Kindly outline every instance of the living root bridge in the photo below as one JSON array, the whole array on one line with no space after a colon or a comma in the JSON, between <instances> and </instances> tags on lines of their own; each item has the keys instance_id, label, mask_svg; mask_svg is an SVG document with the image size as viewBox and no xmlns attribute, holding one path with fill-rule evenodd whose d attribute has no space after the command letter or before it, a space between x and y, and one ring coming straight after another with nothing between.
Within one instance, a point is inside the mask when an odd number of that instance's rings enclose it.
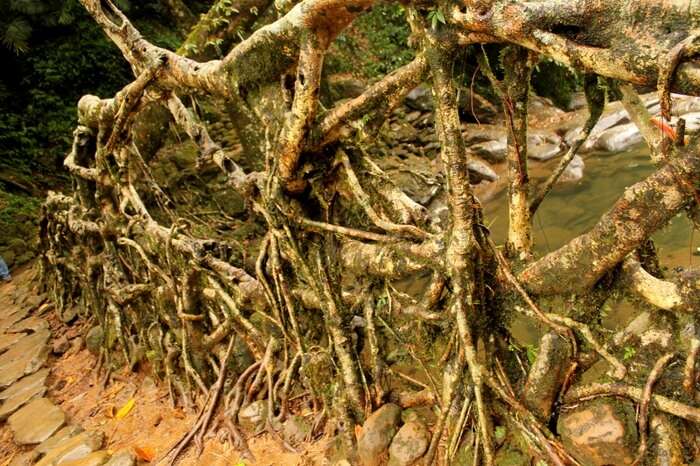
<instances>
[{"instance_id":1,"label":"living root bridge","mask_svg":"<svg viewBox=\"0 0 700 466\"><path fill-rule=\"evenodd\" d=\"M72 195L50 194L45 204L41 232L43 278L59 309L82 304L104 335L101 355L106 381L114 368L149 360L154 373L168 385L172 399L200 412L196 425L172 450L171 462L193 442L199 449L206 434L218 428L245 452L246 433L239 424L250 410L261 413L254 428L277 433L289 415L313 412L308 439L326 434L339 436L346 456L355 460L355 427L386 402L431 405L435 417L424 461L449 463L465 449L480 464L494 464L504 451L497 426L507 426L508 444L550 464L579 464L581 451L567 450L550 422L564 403L588 397L625 396L641 404L654 425L654 408L697 424L696 335L688 348L676 348L686 364L631 379L621 353L594 325L614 291L630 292L677 314L697 311L698 283L692 271L675 280L650 269L648 238L681 211L695 212L700 165L699 143L671 147L654 174L630 187L590 231L543 257L533 255L530 219L566 165L562 165L533 202L526 158L528 89L531 69L540 57L549 57L588 73L586 90L591 113L584 135L568 152L570 161L596 122L606 98L595 75L638 84L664 83L660 91L700 92L700 74L690 44L669 69L666 54L700 25L696 2L569 1L405 2L416 58L370 86L361 95L326 108L319 104L325 56L335 37L375 3L370 0L304 0L253 20L243 11L230 28L215 27L217 17L230 18L219 2L193 28L187 43L206 44L209 37L229 46L220 60L196 61L209 57L207 50L174 52L150 44L110 1L80 0L133 68L135 79L112 98L85 96L80 101L73 147L64 162L75 183ZM487 43L506 48L502 83L481 56L482 71L498 89L508 132L510 234L504 254L491 240L478 200L469 184L469 161L458 111L456 76L464 46ZM431 81L444 178L440 183L450 218L445 226L393 181L373 147L373 137L411 89L427 78ZM168 109L171 125L190 137L190 142L170 145L177 154L197 153L178 174L162 175L166 152L144 159L136 143L137 122L154 102ZM533 362L515 343L507 324L516 311L549 329ZM223 149L199 115L201 105L217 105L233 118L241 152ZM617 384L580 386L580 374L602 359L612 367ZM217 190L236 194L246 207L230 215L216 199ZM653 389L682 370L683 393L653 394ZM557 298L575 296L575 312L563 312ZM168 176L179 176L177 189L167 189ZM247 27L247 40L230 36ZM635 100L632 86L624 91L628 102Z\"/></svg>"}]
</instances>

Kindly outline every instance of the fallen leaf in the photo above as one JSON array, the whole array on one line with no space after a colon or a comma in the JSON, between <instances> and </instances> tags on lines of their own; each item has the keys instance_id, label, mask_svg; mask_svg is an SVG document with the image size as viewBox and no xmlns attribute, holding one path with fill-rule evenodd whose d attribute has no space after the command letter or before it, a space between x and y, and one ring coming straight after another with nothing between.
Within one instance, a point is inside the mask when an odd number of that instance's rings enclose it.
<instances>
[{"instance_id":1,"label":"fallen leaf","mask_svg":"<svg viewBox=\"0 0 700 466\"><path fill-rule=\"evenodd\" d=\"M135 398L132 398L128 401L116 412L115 417L117 419L121 419L128 415L134 406L135 402Z\"/></svg>"},{"instance_id":2,"label":"fallen leaf","mask_svg":"<svg viewBox=\"0 0 700 466\"><path fill-rule=\"evenodd\" d=\"M143 461L150 462L154 460L156 455L154 450L149 447L142 447L134 446L134 452L138 459Z\"/></svg>"},{"instance_id":3,"label":"fallen leaf","mask_svg":"<svg viewBox=\"0 0 700 466\"><path fill-rule=\"evenodd\" d=\"M359 439L362 434L363 429L361 425L356 424L355 427L355 436L359 441Z\"/></svg>"}]
</instances>

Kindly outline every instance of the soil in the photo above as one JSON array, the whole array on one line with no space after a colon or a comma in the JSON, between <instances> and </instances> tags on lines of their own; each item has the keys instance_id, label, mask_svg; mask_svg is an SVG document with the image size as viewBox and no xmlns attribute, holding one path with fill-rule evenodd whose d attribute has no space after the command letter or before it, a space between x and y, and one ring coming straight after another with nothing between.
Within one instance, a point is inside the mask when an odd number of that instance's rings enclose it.
<instances>
[{"instance_id":1,"label":"soil","mask_svg":"<svg viewBox=\"0 0 700 466\"><path fill-rule=\"evenodd\" d=\"M121 372L113 375L113 381L105 387L103 383L103 371L98 371L98 358L84 347L83 336L89 327L81 318L70 325L63 324L51 309L45 316L49 321L52 333L52 341L61 337L69 338L72 347L63 355L50 355L47 365L50 369L47 396L67 413L67 424L77 424L88 430L99 430L105 433L105 449L113 451L141 449L154 455L153 465L189 430L196 417L196 407L189 410L173 407L165 384L150 377L145 368L136 372ZM268 433L249 438L248 443L255 459L245 459L228 441L220 442L215 432L206 440L202 453L198 455L192 445L180 458L179 465L309 465L322 463L322 442L299 446L299 452L291 452ZM29 293L37 293L36 271L30 266L14 271L12 282L0 284L0 306L4 307L11 302L17 290ZM0 427L0 466L7 466L18 455L33 448L16 446L8 426L4 422ZM119 418L115 415L132 398L135 403L126 416ZM138 464L150 464L141 460Z\"/></svg>"}]
</instances>

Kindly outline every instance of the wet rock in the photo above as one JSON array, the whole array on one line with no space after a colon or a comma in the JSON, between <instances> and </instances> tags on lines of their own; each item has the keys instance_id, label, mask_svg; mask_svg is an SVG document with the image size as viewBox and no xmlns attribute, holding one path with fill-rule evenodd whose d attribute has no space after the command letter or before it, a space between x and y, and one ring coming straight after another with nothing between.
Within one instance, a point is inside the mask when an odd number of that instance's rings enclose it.
<instances>
[{"instance_id":1,"label":"wet rock","mask_svg":"<svg viewBox=\"0 0 700 466\"><path fill-rule=\"evenodd\" d=\"M433 101L430 87L425 84L421 84L408 93L405 99L406 106L414 110L423 111L429 111L433 109Z\"/></svg>"},{"instance_id":2,"label":"wet rock","mask_svg":"<svg viewBox=\"0 0 700 466\"><path fill-rule=\"evenodd\" d=\"M471 158L468 162L468 167L470 184L477 184L482 181L486 181L491 182L495 181L499 178L495 171L487 164L485 162Z\"/></svg>"},{"instance_id":3,"label":"wet rock","mask_svg":"<svg viewBox=\"0 0 700 466\"><path fill-rule=\"evenodd\" d=\"M528 146L528 158L539 161L545 161L550 160L559 156L565 151L560 145L548 142L544 142L539 144Z\"/></svg>"},{"instance_id":4,"label":"wet rock","mask_svg":"<svg viewBox=\"0 0 700 466\"><path fill-rule=\"evenodd\" d=\"M58 444L54 448L47 452L45 457L38 462L35 466L51 466L61 464L70 461L82 459L101 448L104 441L104 435L102 432L90 431L81 433Z\"/></svg>"},{"instance_id":5,"label":"wet rock","mask_svg":"<svg viewBox=\"0 0 700 466\"><path fill-rule=\"evenodd\" d=\"M0 388L6 387L23 376L34 372L40 368L44 363L48 354L48 342L49 334L48 330L42 330L35 333L25 336L17 342L8 350L0 356Z\"/></svg>"},{"instance_id":6,"label":"wet rock","mask_svg":"<svg viewBox=\"0 0 700 466\"><path fill-rule=\"evenodd\" d=\"M366 466L374 466L380 464L380 458L389 446L397 430L401 415L401 408L393 403L389 403L384 405L369 416L364 424L357 443L357 450L362 464Z\"/></svg>"},{"instance_id":7,"label":"wet rock","mask_svg":"<svg viewBox=\"0 0 700 466\"><path fill-rule=\"evenodd\" d=\"M56 432L49 438L38 445L33 451L36 459L37 458L44 455L66 441L80 434L84 431L83 428L77 425L70 425L62 428Z\"/></svg>"},{"instance_id":8,"label":"wet rock","mask_svg":"<svg viewBox=\"0 0 700 466\"><path fill-rule=\"evenodd\" d=\"M424 455L427 450L430 439L430 434L426 427L420 422L416 421L410 421L402 426L392 440L389 450L389 466L409 466L413 464Z\"/></svg>"},{"instance_id":9,"label":"wet rock","mask_svg":"<svg viewBox=\"0 0 700 466\"><path fill-rule=\"evenodd\" d=\"M492 163L496 163L504 161L506 159L507 151L507 143L505 137L504 139L500 139L483 142L470 146L469 149L471 151L476 155Z\"/></svg>"},{"instance_id":10,"label":"wet rock","mask_svg":"<svg viewBox=\"0 0 700 466\"><path fill-rule=\"evenodd\" d=\"M608 152L620 152L626 150L639 144L643 141L642 135L634 123L628 123L628 124L617 126L609 129L602 133L594 145L596 149Z\"/></svg>"},{"instance_id":11,"label":"wet rock","mask_svg":"<svg viewBox=\"0 0 700 466\"><path fill-rule=\"evenodd\" d=\"M240 410L238 417L239 422L242 428L250 432L254 432L257 428L260 425L264 422L267 416L267 402L264 400L259 400L251 403Z\"/></svg>"},{"instance_id":12,"label":"wet rock","mask_svg":"<svg viewBox=\"0 0 700 466\"><path fill-rule=\"evenodd\" d=\"M136 459L133 453L127 450L123 450L113 455L105 465L106 466L134 466L136 463Z\"/></svg>"},{"instance_id":13,"label":"wet rock","mask_svg":"<svg viewBox=\"0 0 700 466\"><path fill-rule=\"evenodd\" d=\"M565 411L561 414L557 425L558 431L567 450L579 461L586 466L623 465L630 465L635 461L638 438L635 422L635 410L633 404L624 400L605 400L601 399L581 404L573 410Z\"/></svg>"},{"instance_id":14,"label":"wet rock","mask_svg":"<svg viewBox=\"0 0 700 466\"><path fill-rule=\"evenodd\" d=\"M13 434L15 442L22 445L40 443L47 439L65 423L65 414L61 409L45 398L37 398L10 416L8 420L8 424Z\"/></svg>"},{"instance_id":15,"label":"wet rock","mask_svg":"<svg viewBox=\"0 0 700 466\"><path fill-rule=\"evenodd\" d=\"M94 354L99 354L103 344L104 340L104 333L102 327L98 325L90 329L87 334L85 338L86 346L89 351Z\"/></svg>"},{"instance_id":16,"label":"wet rock","mask_svg":"<svg viewBox=\"0 0 700 466\"><path fill-rule=\"evenodd\" d=\"M574 183L580 181L583 177L584 172L585 164L583 160L579 155L575 155L574 157L564 171L558 181L560 183Z\"/></svg>"},{"instance_id":17,"label":"wet rock","mask_svg":"<svg viewBox=\"0 0 700 466\"><path fill-rule=\"evenodd\" d=\"M35 398L43 396L46 391L45 383L49 372L48 368L25 377L16 382L0 394L0 400L4 400L0 408L0 421L5 419L28 402Z\"/></svg>"},{"instance_id":18,"label":"wet rock","mask_svg":"<svg viewBox=\"0 0 700 466\"><path fill-rule=\"evenodd\" d=\"M91 453L82 458L74 460L62 461L60 464L63 466L101 466L108 462L111 456L109 452L103 450Z\"/></svg>"},{"instance_id":19,"label":"wet rock","mask_svg":"<svg viewBox=\"0 0 700 466\"><path fill-rule=\"evenodd\" d=\"M285 440L292 445L297 445L307 440L311 433L311 426L307 420L300 416L294 415L291 416L284 422L282 432Z\"/></svg>"},{"instance_id":20,"label":"wet rock","mask_svg":"<svg viewBox=\"0 0 700 466\"><path fill-rule=\"evenodd\" d=\"M70 349L71 345L68 339L64 334L54 340L52 345L52 349L53 353L59 355L64 353Z\"/></svg>"},{"instance_id":21,"label":"wet rock","mask_svg":"<svg viewBox=\"0 0 700 466\"><path fill-rule=\"evenodd\" d=\"M7 331L9 333L16 333L29 331L36 332L43 330L48 329L48 323L45 319L33 316L31 316L17 322L10 327Z\"/></svg>"}]
</instances>

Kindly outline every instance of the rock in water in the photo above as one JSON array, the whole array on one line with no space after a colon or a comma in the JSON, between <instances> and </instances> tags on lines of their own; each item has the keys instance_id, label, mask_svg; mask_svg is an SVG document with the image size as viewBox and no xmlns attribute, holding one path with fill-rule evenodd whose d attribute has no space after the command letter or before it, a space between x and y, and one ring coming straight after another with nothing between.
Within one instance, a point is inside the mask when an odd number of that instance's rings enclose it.
<instances>
[{"instance_id":1,"label":"rock in water","mask_svg":"<svg viewBox=\"0 0 700 466\"><path fill-rule=\"evenodd\" d=\"M557 425L558 431L567 450L580 462L586 466L595 466L614 465L618 466L629 465L635 461L638 439L635 421L635 409L630 402L622 400L610 400L602 399L584 403L570 411L566 411L561 414Z\"/></svg>"},{"instance_id":2,"label":"rock in water","mask_svg":"<svg viewBox=\"0 0 700 466\"><path fill-rule=\"evenodd\" d=\"M483 181L491 182L495 181L499 178L495 171L486 163L472 158L468 162L468 167L470 182L470 184L477 184Z\"/></svg>"},{"instance_id":3,"label":"rock in water","mask_svg":"<svg viewBox=\"0 0 700 466\"><path fill-rule=\"evenodd\" d=\"M409 466L413 464L424 455L427 450L430 439L430 434L426 427L420 422L416 421L410 421L403 425L393 439L389 451L389 461L388 466Z\"/></svg>"},{"instance_id":4,"label":"rock in water","mask_svg":"<svg viewBox=\"0 0 700 466\"><path fill-rule=\"evenodd\" d=\"M389 403L384 405L369 416L363 425L362 432L359 437L357 447L361 463L366 466L375 466L380 464L380 458L389 446L397 430L401 415L401 408L393 403Z\"/></svg>"},{"instance_id":5,"label":"rock in water","mask_svg":"<svg viewBox=\"0 0 700 466\"><path fill-rule=\"evenodd\" d=\"M34 400L8 418L8 423L11 430L17 443L22 445L40 443L47 439L65 423L65 414L61 409L45 398L39 398Z\"/></svg>"},{"instance_id":6,"label":"rock in water","mask_svg":"<svg viewBox=\"0 0 700 466\"><path fill-rule=\"evenodd\" d=\"M579 155L575 155L574 157L564 171L558 181L560 183L574 183L580 181L583 177L584 170L585 164L583 160Z\"/></svg>"},{"instance_id":7,"label":"rock in water","mask_svg":"<svg viewBox=\"0 0 700 466\"><path fill-rule=\"evenodd\" d=\"M602 133L595 144L595 148L601 150L608 152L621 152L641 143L643 140L641 133L634 123L623 124L609 129Z\"/></svg>"}]
</instances>

